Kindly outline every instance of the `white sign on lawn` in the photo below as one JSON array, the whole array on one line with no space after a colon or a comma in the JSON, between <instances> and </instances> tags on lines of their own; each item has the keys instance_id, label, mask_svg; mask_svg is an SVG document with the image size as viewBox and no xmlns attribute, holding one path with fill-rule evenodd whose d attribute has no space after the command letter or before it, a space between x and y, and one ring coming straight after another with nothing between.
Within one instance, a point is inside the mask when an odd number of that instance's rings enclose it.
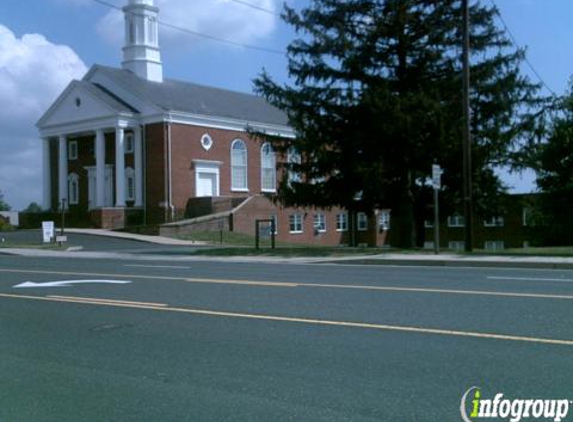
<instances>
[{"instance_id":1,"label":"white sign on lawn","mask_svg":"<svg viewBox=\"0 0 573 422\"><path fill-rule=\"evenodd\" d=\"M55 234L55 226L53 221L44 221L42 223L43 243L50 243Z\"/></svg>"}]
</instances>

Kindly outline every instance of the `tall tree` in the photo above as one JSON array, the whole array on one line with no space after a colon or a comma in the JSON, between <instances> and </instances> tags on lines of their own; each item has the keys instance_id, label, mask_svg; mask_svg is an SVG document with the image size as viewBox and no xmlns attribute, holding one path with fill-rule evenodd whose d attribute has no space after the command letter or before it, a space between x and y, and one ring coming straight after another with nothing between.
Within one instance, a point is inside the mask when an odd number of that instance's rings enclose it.
<instances>
[{"instance_id":1,"label":"tall tree","mask_svg":"<svg viewBox=\"0 0 573 422\"><path fill-rule=\"evenodd\" d=\"M10 211L11 209L11 208L8 203L5 202L3 193L0 190L0 211Z\"/></svg>"},{"instance_id":2,"label":"tall tree","mask_svg":"<svg viewBox=\"0 0 573 422\"><path fill-rule=\"evenodd\" d=\"M572 211L573 197L573 80L569 93L559 101L556 112L552 121L547 141L538 146L535 165L537 172L537 184L542 193L542 199L539 203L539 208L542 218L538 223L544 228L539 230L540 242L549 245L571 245L573 241L573 215Z\"/></svg>"},{"instance_id":3,"label":"tall tree","mask_svg":"<svg viewBox=\"0 0 573 422\"><path fill-rule=\"evenodd\" d=\"M461 157L462 87L460 54L462 14L460 0L313 0L309 7L298 12L286 6L282 18L295 29L298 36L288 47L288 68L292 83L280 85L265 71L255 80L255 89L271 103L286 112L297 137L291 140L259 134L284 153L293 147L300 152L303 160L286 163L285 169L303 174L300 182L285 179L279 188L278 199L288 205L342 206L352 211L390 207L404 247L415 244L416 223L421 226L427 212L428 182L433 161L445 167L443 196L447 211L461 204ZM478 205L491 210L491 200L503 187L493 171L493 165L506 163L511 148L529 120L523 115L538 104L537 87L520 74L519 67L523 58L523 51L515 51L506 36L494 23L495 10L476 3L471 8L472 81L474 190Z\"/></svg>"}]
</instances>

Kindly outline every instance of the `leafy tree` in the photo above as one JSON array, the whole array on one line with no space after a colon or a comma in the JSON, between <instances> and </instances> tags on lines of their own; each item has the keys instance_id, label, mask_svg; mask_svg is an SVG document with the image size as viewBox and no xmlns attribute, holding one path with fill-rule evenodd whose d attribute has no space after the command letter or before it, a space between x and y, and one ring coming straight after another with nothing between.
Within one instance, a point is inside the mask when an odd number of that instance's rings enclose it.
<instances>
[{"instance_id":1,"label":"leafy tree","mask_svg":"<svg viewBox=\"0 0 573 422\"><path fill-rule=\"evenodd\" d=\"M282 18L295 29L298 36L288 47L288 68L292 83L280 85L265 71L254 81L256 91L273 104L286 112L297 139L283 139L259 133L260 137L270 142L283 155L292 147L301 153L302 160L284 164L285 171L302 173L300 181L283 179L276 199L288 205L315 206L341 206L353 211L389 207L395 216L393 226L398 228L403 246L412 246L415 241L416 225L421 226L428 215L429 180L432 162L439 162L444 169L443 209L447 212L461 206L462 167L461 124L462 120L461 91L461 5L459 0L313 0L309 7L299 12L286 6ZM493 210L492 204L503 186L493 171L493 166L507 163L522 131L533 129L530 111L541 103L536 94L539 88L519 73L524 51L515 51L507 37L494 23L495 10L476 3L471 8L472 79L474 193L479 210Z\"/></svg>"},{"instance_id":2,"label":"leafy tree","mask_svg":"<svg viewBox=\"0 0 573 422\"><path fill-rule=\"evenodd\" d=\"M28 213L39 213L43 211L41 206L35 202L31 202L26 209L23 210L23 212Z\"/></svg>"},{"instance_id":3,"label":"leafy tree","mask_svg":"<svg viewBox=\"0 0 573 422\"><path fill-rule=\"evenodd\" d=\"M539 204L542 217L541 224L544 228L539 233L543 235L540 241L545 244L558 245L568 245L573 244L573 215L572 211L573 197L573 81L569 93L560 102L558 109L558 114L554 116L548 137L546 142L539 145L536 157L537 183L542 192L542 199Z\"/></svg>"},{"instance_id":4,"label":"leafy tree","mask_svg":"<svg viewBox=\"0 0 573 422\"><path fill-rule=\"evenodd\" d=\"M4 200L4 196L0 190L0 211L10 211L11 209L11 208L8 203L7 204Z\"/></svg>"}]
</instances>

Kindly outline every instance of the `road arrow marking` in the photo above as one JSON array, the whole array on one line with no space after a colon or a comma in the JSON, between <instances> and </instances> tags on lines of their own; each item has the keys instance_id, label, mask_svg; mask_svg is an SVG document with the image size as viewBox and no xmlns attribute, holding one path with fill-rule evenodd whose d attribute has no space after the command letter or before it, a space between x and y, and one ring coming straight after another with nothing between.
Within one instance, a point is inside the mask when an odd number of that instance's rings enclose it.
<instances>
[{"instance_id":1,"label":"road arrow marking","mask_svg":"<svg viewBox=\"0 0 573 422\"><path fill-rule=\"evenodd\" d=\"M39 283L31 282L30 281L26 282L13 286L13 288L34 288L57 287L69 287L78 284L127 284L132 283L131 281L111 280L68 280L64 281L59 281Z\"/></svg>"}]
</instances>

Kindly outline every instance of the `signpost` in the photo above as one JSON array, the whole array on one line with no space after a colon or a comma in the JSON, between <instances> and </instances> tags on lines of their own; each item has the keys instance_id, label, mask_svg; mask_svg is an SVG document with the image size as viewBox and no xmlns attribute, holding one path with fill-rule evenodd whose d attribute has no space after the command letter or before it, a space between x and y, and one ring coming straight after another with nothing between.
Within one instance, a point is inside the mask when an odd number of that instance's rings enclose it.
<instances>
[{"instance_id":1,"label":"signpost","mask_svg":"<svg viewBox=\"0 0 573 422\"><path fill-rule=\"evenodd\" d=\"M432 167L432 185L434 192L434 250L435 254L439 254L439 205L438 194L441 187L441 179L442 171L439 165L435 164Z\"/></svg>"}]
</instances>

